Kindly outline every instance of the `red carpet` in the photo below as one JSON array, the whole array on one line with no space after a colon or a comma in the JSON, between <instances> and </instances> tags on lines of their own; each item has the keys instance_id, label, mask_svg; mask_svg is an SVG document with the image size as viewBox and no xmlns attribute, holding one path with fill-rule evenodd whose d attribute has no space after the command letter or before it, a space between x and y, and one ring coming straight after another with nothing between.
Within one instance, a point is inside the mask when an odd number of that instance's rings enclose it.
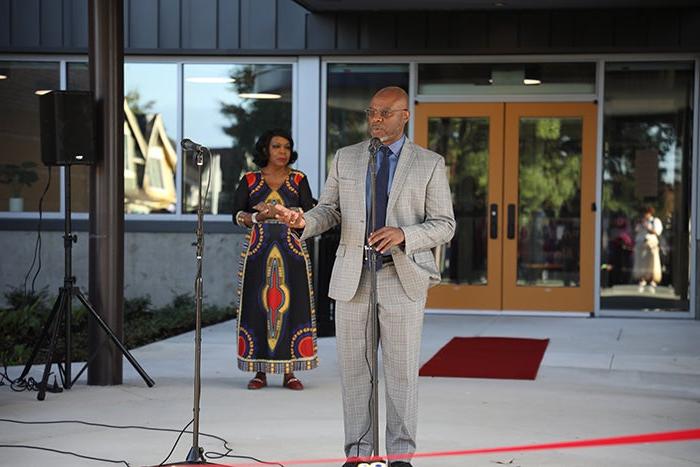
<instances>
[{"instance_id":1,"label":"red carpet","mask_svg":"<svg viewBox=\"0 0 700 467\"><path fill-rule=\"evenodd\" d=\"M504 338L498 337L455 337L420 368L419 376L423 376L511 379L535 379L549 339Z\"/></svg>"}]
</instances>

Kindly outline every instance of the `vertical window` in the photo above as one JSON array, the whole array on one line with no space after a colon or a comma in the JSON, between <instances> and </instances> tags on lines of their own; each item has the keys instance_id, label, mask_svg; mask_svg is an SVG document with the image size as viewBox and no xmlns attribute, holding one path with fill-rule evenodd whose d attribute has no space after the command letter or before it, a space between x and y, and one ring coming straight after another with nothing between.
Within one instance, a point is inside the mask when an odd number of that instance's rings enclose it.
<instances>
[{"instance_id":1,"label":"vertical window","mask_svg":"<svg viewBox=\"0 0 700 467\"><path fill-rule=\"evenodd\" d=\"M687 311L689 307L690 212L692 175L691 156L692 138L693 62L659 62L655 63L611 63L606 65L604 130L602 224L601 307L609 309L634 309Z\"/></svg>"},{"instance_id":2,"label":"vertical window","mask_svg":"<svg viewBox=\"0 0 700 467\"><path fill-rule=\"evenodd\" d=\"M368 138L366 118L364 111L368 106L373 94L380 89L387 86L399 86L408 92L409 74L408 64L329 64L327 78L326 171L328 169L335 153L341 147L356 143Z\"/></svg>"},{"instance_id":3,"label":"vertical window","mask_svg":"<svg viewBox=\"0 0 700 467\"><path fill-rule=\"evenodd\" d=\"M206 212L216 214L232 213L231 203L242 172L254 168L252 156L256 140L266 130L276 128L292 129L292 66L284 64L239 64L235 65L215 64L189 64L184 66L184 137L210 148L212 158L204 157L202 169L202 189L207 191L207 184L211 183L204 203ZM199 189L198 178L198 168L192 154L185 154L183 168L183 212L195 212L198 204Z\"/></svg>"},{"instance_id":4,"label":"vertical window","mask_svg":"<svg viewBox=\"0 0 700 467\"><path fill-rule=\"evenodd\" d=\"M0 211L38 211L40 199L48 180L48 171L41 162L40 128L39 121L39 95L46 91L59 89L60 83L59 62L25 62L7 61L0 64L0 132L3 136L3 143L0 152ZM43 201L42 211L58 211L60 207L60 197L58 171L53 169L51 184Z\"/></svg>"},{"instance_id":5,"label":"vertical window","mask_svg":"<svg viewBox=\"0 0 700 467\"><path fill-rule=\"evenodd\" d=\"M90 167L85 165L74 165L69 167L71 178L71 210L75 213L85 213L89 212L89 195L90 173ZM88 63L67 63L67 90L90 91L90 80Z\"/></svg>"},{"instance_id":6,"label":"vertical window","mask_svg":"<svg viewBox=\"0 0 700 467\"><path fill-rule=\"evenodd\" d=\"M177 65L158 63L124 63L124 78L125 115L124 124L124 180L125 212L138 214L157 213L175 213L177 197L176 186L177 154L176 148L177 112Z\"/></svg>"},{"instance_id":7,"label":"vertical window","mask_svg":"<svg viewBox=\"0 0 700 467\"><path fill-rule=\"evenodd\" d=\"M176 209L177 194L175 178L177 163L176 141L177 119L177 65L157 63L124 63L124 176L125 214L174 213ZM89 166L75 166L71 168L73 212L85 212L89 211ZM68 63L68 90L89 90L89 71L86 63Z\"/></svg>"}]
</instances>

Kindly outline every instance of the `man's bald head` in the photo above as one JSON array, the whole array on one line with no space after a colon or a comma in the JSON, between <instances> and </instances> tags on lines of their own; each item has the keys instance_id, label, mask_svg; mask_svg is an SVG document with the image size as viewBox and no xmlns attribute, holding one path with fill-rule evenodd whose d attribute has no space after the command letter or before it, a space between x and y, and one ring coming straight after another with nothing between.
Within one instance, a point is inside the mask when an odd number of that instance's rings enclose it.
<instances>
[{"instance_id":1,"label":"man's bald head","mask_svg":"<svg viewBox=\"0 0 700 467\"><path fill-rule=\"evenodd\" d=\"M373 99L379 97L390 99L397 103L400 103L403 108L407 108L409 100L407 92L403 88L396 86L389 86L381 89L375 93Z\"/></svg>"}]
</instances>

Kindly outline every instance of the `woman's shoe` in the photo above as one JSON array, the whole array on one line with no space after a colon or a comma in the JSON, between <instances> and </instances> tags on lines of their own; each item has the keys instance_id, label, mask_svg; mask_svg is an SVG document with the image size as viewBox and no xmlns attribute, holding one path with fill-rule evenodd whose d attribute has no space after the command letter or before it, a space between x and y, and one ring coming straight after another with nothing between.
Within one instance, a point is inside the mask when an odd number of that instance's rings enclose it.
<instances>
[{"instance_id":1,"label":"woman's shoe","mask_svg":"<svg viewBox=\"0 0 700 467\"><path fill-rule=\"evenodd\" d=\"M267 386L266 379L266 375L263 373L257 373L255 377L250 380L247 387L250 390L255 390L263 388Z\"/></svg>"},{"instance_id":2,"label":"woman's shoe","mask_svg":"<svg viewBox=\"0 0 700 467\"><path fill-rule=\"evenodd\" d=\"M283 386L289 389L294 390L302 390L304 389L303 385L300 380L293 375L285 375L284 377Z\"/></svg>"}]
</instances>

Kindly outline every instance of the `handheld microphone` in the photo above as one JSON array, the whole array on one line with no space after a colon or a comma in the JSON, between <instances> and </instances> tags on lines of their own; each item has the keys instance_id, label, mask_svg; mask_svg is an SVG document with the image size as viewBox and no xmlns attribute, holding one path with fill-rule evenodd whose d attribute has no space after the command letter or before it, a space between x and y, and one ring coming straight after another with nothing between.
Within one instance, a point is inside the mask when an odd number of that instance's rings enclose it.
<instances>
[{"instance_id":1,"label":"handheld microphone","mask_svg":"<svg viewBox=\"0 0 700 467\"><path fill-rule=\"evenodd\" d=\"M376 137L372 137L370 141L369 146L369 150L370 154L375 155L377 152L382 146L383 145L380 139Z\"/></svg>"},{"instance_id":2,"label":"handheld microphone","mask_svg":"<svg viewBox=\"0 0 700 467\"><path fill-rule=\"evenodd\" d=\"M186 151L195 151L200 152L207 149L206 147L197 143L196 143L189 139L183 139L181 142L181 147Z\"/></svg>"}]
</instances>

